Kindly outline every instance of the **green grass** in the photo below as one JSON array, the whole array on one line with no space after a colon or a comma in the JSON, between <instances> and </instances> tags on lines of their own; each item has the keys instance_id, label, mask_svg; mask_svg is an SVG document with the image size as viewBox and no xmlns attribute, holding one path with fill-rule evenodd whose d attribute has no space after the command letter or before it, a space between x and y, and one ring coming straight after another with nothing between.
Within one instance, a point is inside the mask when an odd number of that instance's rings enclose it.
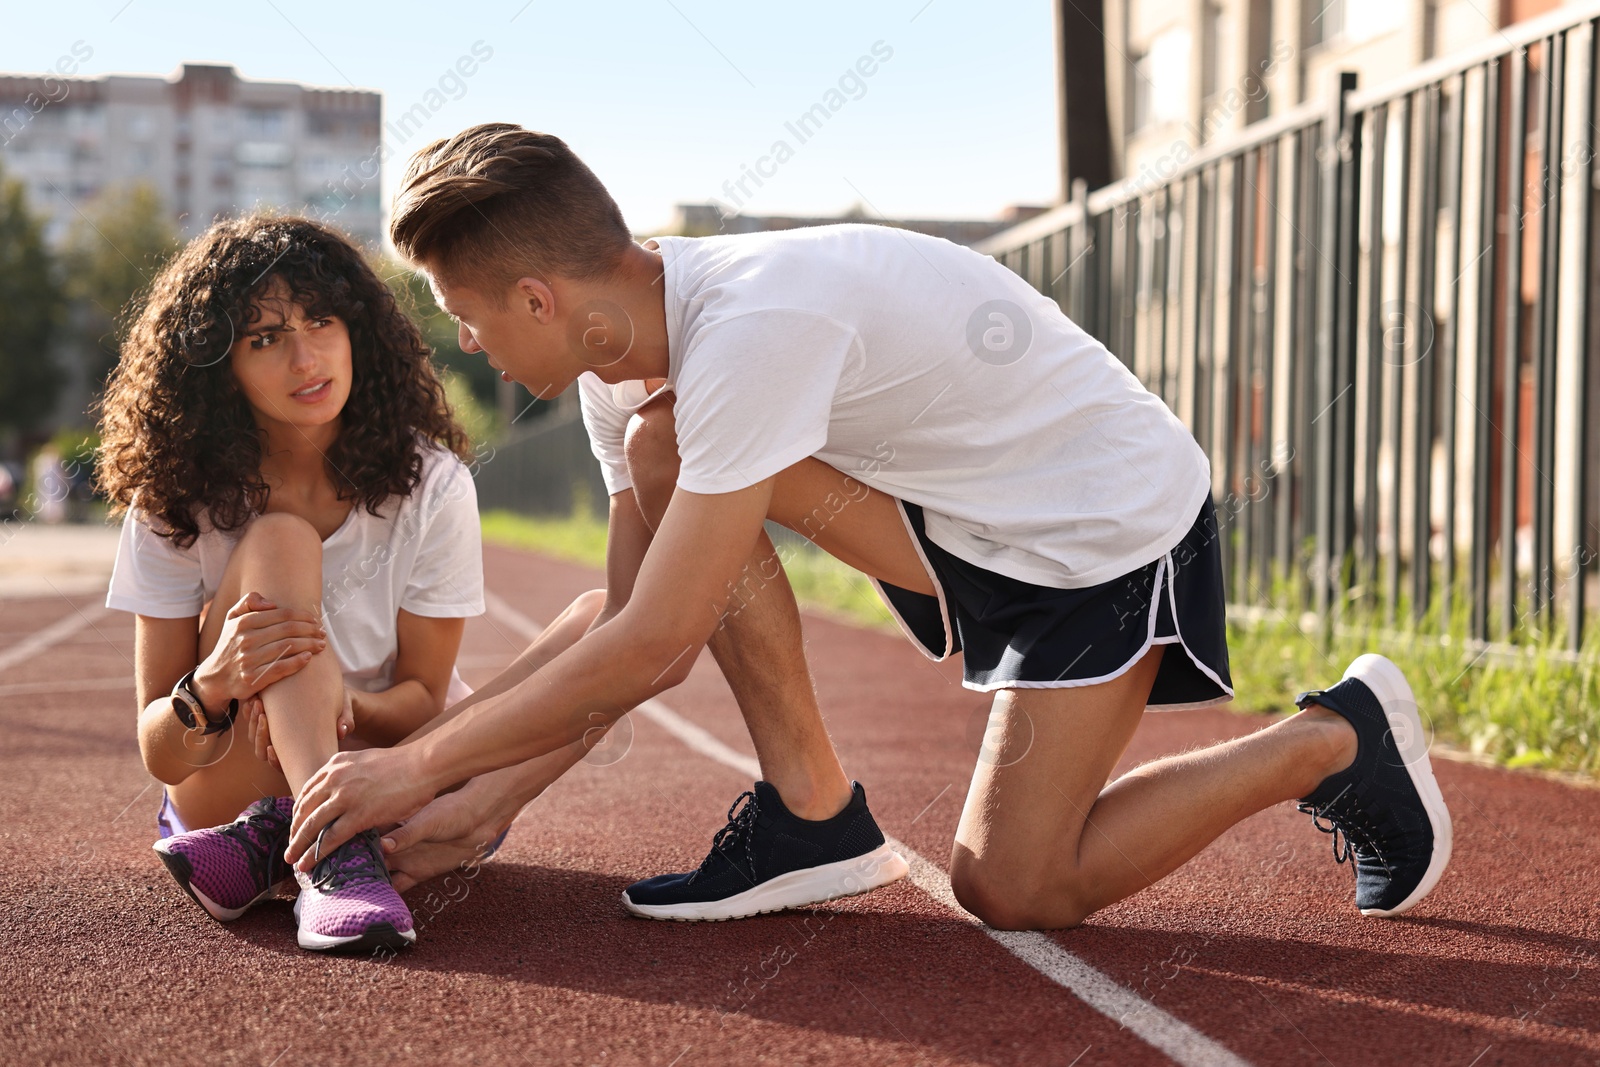
<instances>
[{"instance_id":1,"label":"green grass","mask_svg":"<svg viewBox=\"0 0 1600 1067\"><path fill-rule=\"evenodd\" d=\"M797 599L807 607L864 626L894 629L894 623L868 580L859 572L816 550L795 550L780 546L780 556ZM487 542L544 553L559 558L597 567L604 566L607 529L605 522L582 507L569 517L533 517L505 510L489 510L482 515L483 537Z\"/></svg>"},{"instance_id":2,"label":"green grass","mask_svg":"<svg viewBox=\"0 0 1600 1067\"><path fill-rule=\"evenodd\" d=\"M1272 713L1290 710L1296 693L1333 684L1356 654L1379 650L1407 672L1426 723L1437 739L1505 765L1600 775L1600 625L1591 626L1585 648L1577 663L1538 653L1559 648L1559 636L1522 631L1514 635L1518 645L1533 652L1517 663L1467 650L1464 594L1452 598L1458 608L1447 621L1433 613L1419 624L1416 635L1386 631L1377 612L1349 607L1326 648L1317 633L1301 631L1301 609L1286 592L1273 597L1284 609L1264 612L1264 622L1229 622L1228 643L1238 711ZM779 548L796 597L805 607L868 627L894 630L894 624L865 576L821 552ZM606 525L585 511L571 518L535 518L493 510L482 517L485 540L536 551L598 567L604 564Z\"/></svg>"},{"instance_id":3,"label":"green grass","mask_svg":"<svg viewBox=\"0 0 1600 1067\"><path fill-rule=\"evenodd\" d=\"M481 517L482 535L486 542L544 553L562 559L603 568L605 561L607 526L605 521L595 516L585 508L568 517L533 517L506 510L485 511Z\"/></svg>"},{"instance_id":4,"label":"green grass","mask_svg":"<svg viewBox=\"0 0 1600 1067\"><path fill-rule=\"evenodd\" d=\"M1566 654L1563 621L1547 633L1524 616L1510 635L1500 635L1490 650L1469 639L1469 591L1464 583L1451 591L1451 616L1444 617L1436 603L1413 628L1395 629L1385 622L1381 607L1360 599L1347 606L1332 633L1321 635L1315 616L1304 616L1294 597L1278 586L1269 609L1255 622L1230 621L1226 636L1239 704L1243 710L1283 710L1295 693L1332 684L1357 654L1375 651L1398 663L1410 681L1424 722L1436 738L1506 766L1572 771L1592 777L1600 772L1600 621L1592 622L1577 657ZM1394 609L1396 619L1410 619L1411 602L1404 596Z\"/></svg>"},{"instance_id":5,"label":"green grass","mask_svg":"<svg viewBox=\"0 0 1600 1067\"><path fill-rule=\"evenodd\" d=\"M818 550L801 550L780 553L798 601L808 607L859 625L898 632L898 628L871 583L864 575Z\"/></svg>"}]
</instances>

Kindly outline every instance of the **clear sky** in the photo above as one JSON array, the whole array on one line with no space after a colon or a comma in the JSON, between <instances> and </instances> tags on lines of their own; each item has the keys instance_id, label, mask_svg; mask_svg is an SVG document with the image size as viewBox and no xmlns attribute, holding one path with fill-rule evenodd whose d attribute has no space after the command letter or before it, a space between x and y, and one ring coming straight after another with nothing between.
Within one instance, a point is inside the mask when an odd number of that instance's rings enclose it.
<instances>
[{"instance_id":1,"label":"clear sky","mask_svg":"<svg viewBox=\"0 0 1600 1067\"><path fill-rule=\"evenodd\" d=\"M767 160L761 187L746 177L741 209L752 214L834 214L861 202L871 212L903 217L992 217L1010 203L1054 203L1058 193L1051 8L1048 0L880 0L734 3L721 0L623 0L587 3L517 0L370 3L317 0L71 0L7 5L0 43L0 72L42 72L80 40L94 50L81 74L174 72L183 61L232 63L244 77L381 90L388 120L419 103L444 101L416 134L397 139L385 175L385 201L410 149L479 121L512 121L562 136L608 184L636 233L661 228L677 202L731 201L725 189L784 140L793 155ZM786 127L818 102L838 106L825 125L803 142ZM493 52L472 77L453 84L447 75L476 46Z\"/></svg>"}]
</instances>

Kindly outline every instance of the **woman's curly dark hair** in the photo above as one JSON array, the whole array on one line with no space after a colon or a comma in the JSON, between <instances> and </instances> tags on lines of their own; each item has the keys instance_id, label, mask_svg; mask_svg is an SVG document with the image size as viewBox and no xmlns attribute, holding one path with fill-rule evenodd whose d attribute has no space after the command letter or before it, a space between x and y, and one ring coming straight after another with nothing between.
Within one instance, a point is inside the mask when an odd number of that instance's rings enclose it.
<instances>
[{"instance_id":1,"label":"woman's curly dark hair","mask_svg":"<svg viewBox=\"0 0 1600 1067\"><path fill-rule=\"evenodd\" d=\"M337 316L347 324L351 344L352 380L338 438L327 455L327 471L341 499L352 499L375 515L388 496L413 492L421 478L421 437L467 458L468 440L452 414L420 333L358 249L339 233L306 218L258 214L217 223L190 243L156 277L121 349L120 359L99 406L102 441L96 477L118 513L137 503L156 532L188 547L198 537L202 514L219 531L237 530L265 507L270 489L261 477L262 439L251 409L231 370L230 348L259 321L258 298L282 292L308 317Z\"/></svg>"}]
</instances>

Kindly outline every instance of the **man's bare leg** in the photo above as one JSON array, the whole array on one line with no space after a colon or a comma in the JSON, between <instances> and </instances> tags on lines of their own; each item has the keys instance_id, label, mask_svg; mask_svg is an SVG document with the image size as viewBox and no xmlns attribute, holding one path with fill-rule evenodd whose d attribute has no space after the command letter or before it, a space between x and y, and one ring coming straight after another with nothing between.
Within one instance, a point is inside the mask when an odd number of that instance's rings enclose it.
<instances>
[{"instance_id":1,"label":"man's bare leg","mask_svg":"<svg viewBox=\"0 0 1600 1067\"><path fill-rule=\"evenodd\" d=\"M1317 705L1244 738L1147 764L1106 785L1143 713L1164 647L1156 645L1132 670L1111 682L1078 688L1003 690L996 694L991 720L998 729L1000 748L976 768L952 852L951 885L962 904L989 924L1007 928L1051 928L1075 925L1090 913L1136 892L1174 870L1238 821L1275 803L1305 795L1326 777L1350 765L1355 755L1355 734L1348 721ZM871 491L814 537L821 548L876 577L911 590L933 592L897 507L885 495ZM861 493L860 483L819 461L807 459L777 476L771 518L794 528L826 494Z\"/></svg>"},{"instance_id":2,"label":"man's bare leg","mask_svg":"<svg viewBox=\"0 0 1600 1067\"><path fill-rule=\"evenodd\" d=\"M1106 784L1140 720L1164 649L1157 645L1135 667L1111 682L1081 688L1002 690L995 697L991 721L998 730L999 748L975 771L952 852L951 885L962 904L989 924L1007 928L1050 928L1077 925L1084 917L1161 879L1243 818L1268 806L1308 794L1324 779L1350 765L1355 755L1356 733L1341 715L1316 705L1243 738L1146 764ZM829 554L883 581L930 595L934 590L895 501L819 461L807 458L777 475L769 518L805 534ZM829 498L851 502L819 525L810 520ZM755 704L746 714L753 729L772 729L766 718ZM656 449L676 440L663 419ZM769 600L762 610L793 609L787 601ZM736 643L743 632L730 625L728 633ZM800 654L796 646L780 645L784 654ZM776 706L792 715L793 702ZM729 660L736 671L746 660Z\"/></svg>"},{"instance_id":3,"label":"man's bare leg","mask_svg":"<svg viewBox=\"0 0 1600 1067\"><path fill-rule=\"evenodd\" d=\"M771 540L764 532L759 538L727 614L707 645L725 676L742 713L765 778L774 786L791 812L804 819L824 820L840 812L851 799L851 786L826 731L804 655L801 625L793 592ZM658 525L670 500L679 470L669 397L646 408L630 426L627 452L634 495L644 520L652 530Z\"/></svg>"},{"instance_id":4,"label":"man's bare leg","mask_svg":"<svg viewBox=\"0 0 1600 1067\"><path fill-rule=\"evenodd\" d=\"M993 926L1009 929L1071 928L1096 911L1162 879L1237 822L1272 805L1310 794L1323 779L1351 764L1357 740L1350 725L1335 713L1316 706L1244 737L1145 764L1105 784L1140 721L1163 651L1183 655L1158 644L1132 670L1111 682L1078 688L1003 690L996 694L988 737L1000 740L975 770L951 855L952 888L962 905Z\"/></svg>"}]
</instances>

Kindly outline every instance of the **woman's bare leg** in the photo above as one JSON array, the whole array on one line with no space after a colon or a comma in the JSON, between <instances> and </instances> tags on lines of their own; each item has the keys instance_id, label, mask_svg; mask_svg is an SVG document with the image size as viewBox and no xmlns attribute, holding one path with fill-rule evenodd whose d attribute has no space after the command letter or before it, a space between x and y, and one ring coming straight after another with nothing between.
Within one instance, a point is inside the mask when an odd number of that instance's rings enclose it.
<instances>
[{"instance_id":1,"label":"woman's bare leg","mask_svg":"<svg viewBox=\"0 0 1600 1067\"><path fill-rule=\"evenodd\" d=\"M296 794L306 779L337 751L336 719L344 698L341 668L330 650L315 654L302 670L267 687L261 694L275 751L283 770L259 760L240 725L231 730L228 753L167 790L180 819L191 829L230 821L245 807L262 796ZM252 591L282 607L321 611L321 541L312 525L294 516L268 513L253 521L231 556L213 602L202 624L199 649L202 660L216 647L228 607Z\"/></svg>"}]
</instances>

